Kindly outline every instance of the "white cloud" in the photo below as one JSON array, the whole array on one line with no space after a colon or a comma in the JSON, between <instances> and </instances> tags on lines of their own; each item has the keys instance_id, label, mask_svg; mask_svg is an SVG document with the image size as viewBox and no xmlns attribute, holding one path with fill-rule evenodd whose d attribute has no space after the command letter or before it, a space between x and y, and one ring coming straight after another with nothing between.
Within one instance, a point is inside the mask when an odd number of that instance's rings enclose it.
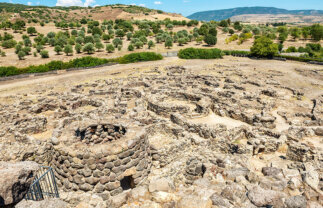
<instances>
[{"instance_id":1,"label":"white cloud","mask_svg":"<svg viewBox=\"0 0 323 208\"><path fill-rule=\"evenodd\" d=\"M86 7L90 6L95 3L95 0L85 0L84 4L82 0L57 0L56 6L77 6Z\"/></svg>"},{"instance_id":2,"label":"white cloud","mask_svg":"<svg viewBox=\"0 0 323 208\"><path fill-rule=\"evenodd\" d=\"M146 7L146 5L144 4L140 4L137 6Z\"/></svg>"},{"instance_id":3,"label":"white cloud","mask_svg":"<svg viewBox=\"0 0 323 208\"><path fill-rule=\"evenodd\" d=\"M163 4L162 3L161 1L155 1L154 4L159 5Z\"/></svg>"},{"instance_id":4,"label":"white cloud","mask_svg":"<svg viewBox=\"0 0 323 208\"><path fill-rule=\"evenodd\" d=\"M27 5L31 6L32 4L32 2L27 2Z\"/></svg>"}]
</instances>

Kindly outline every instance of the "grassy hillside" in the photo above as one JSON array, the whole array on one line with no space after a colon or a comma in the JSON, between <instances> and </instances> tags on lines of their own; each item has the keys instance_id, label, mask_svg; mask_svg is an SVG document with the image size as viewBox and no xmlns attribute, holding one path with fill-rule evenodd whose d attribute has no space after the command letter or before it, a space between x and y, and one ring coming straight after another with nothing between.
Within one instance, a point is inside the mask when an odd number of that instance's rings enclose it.
<instances>
[{"instance_id":1,"label":"grassy hillside","mask_svg":"<svg viewBox=\"0 0 323 208\"><path fill-rule=\"evenodd\" d=\"M160 19L162 20L166 18L181 20L186 18L182 16L177 14L167 13L163 11L159 10L151 9L144 7L132 5L115 4L111 5L102 6L94 7L80 7L76 6L68 7L62 7L54 6L56 7L40 6L29 6L21 4L0 3L0 21L1 21L19 18L29 22L53 21L75 21L79 20L83 18L97 20L112 19L110 20L121 19Z\"/></svg>"},{"instance_id":2,"label":"grassy hillside","mask_svg":"<svg viewBox=\"0 0 323 208\"><path fill-rule=\"evenodd\" d=\"M304 15L323 15L323 10L290 10L282 9L271 7L242 7L238 8L228 9L218 10L208 11L198 12L188 16L189 19L193 19L203 21L208 21L215 20L217 21L230 18L234 16L246 14L283 14Z\"/></svg>"}]
</instances>

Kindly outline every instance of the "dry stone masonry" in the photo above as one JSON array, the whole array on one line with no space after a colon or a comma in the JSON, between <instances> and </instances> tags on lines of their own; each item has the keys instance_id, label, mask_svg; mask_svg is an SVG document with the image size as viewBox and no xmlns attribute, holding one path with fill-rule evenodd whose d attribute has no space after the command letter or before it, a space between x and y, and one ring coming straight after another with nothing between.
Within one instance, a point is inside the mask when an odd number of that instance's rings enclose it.
<instances>
[{"instance_id":1,"label":"dry stone masonry","mask_svg":"<svg viewBox=\"0 0 323 208\"><path fill-rule=\"evenodd\" d=\"M246 207L322 207L323 181L322 161L323 157L323 93L314 88L316 94L307 97L307 88L295 88L282 81L285 73L273 70L259 72L255 70L241 70L237 67L230 68L224 65L215 64L202 69L200 68L177 66L153 67L141 74L131 73L126 76L98 80L67 87L62 91L53 88L41 89L29 93L6 97L8 103L0 102L0 161L32 161L53 167L62 199L71 207L116 207L133 208L142 207L175 208Z\"/></svg>"}]
</instances>

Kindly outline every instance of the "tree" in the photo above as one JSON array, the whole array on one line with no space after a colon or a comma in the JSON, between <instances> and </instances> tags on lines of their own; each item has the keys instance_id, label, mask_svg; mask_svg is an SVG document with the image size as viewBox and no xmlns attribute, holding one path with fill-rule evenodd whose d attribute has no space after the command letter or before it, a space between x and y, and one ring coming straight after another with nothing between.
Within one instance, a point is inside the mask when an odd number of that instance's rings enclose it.
<instances>
[{"instance_id":1,"label":"tree","mask_svg":"<svg viewBox=\"0 0 323 208\"><path fill-rule=\"evenodd\" d=\"M116 49L118 46L123 44L121 39L119 38L115 38L113 41L113 45L114 45Z\"/></svg>"},{"instance_id":2,"label":"tree","mask_svg":"<svg viewBox=\"0 0 323 208\"><path fill-rule=\"evenodd\" d=\"M44 50L43 50L40 52L41 58L49 58L49 54L48 51Z\"/></svg>"},{"instance_id":3,"label":"tree","mask_svg":"<svg viewBox=\"0 0 323 208\"><path fill-rule=\"evenodd\" d=\"M185 38L179 38L178 41L178 45L181 46L184 44L185 44Z\"/></svg>"},{"instance_id":4,"label":"tree","mask_svg":"<svg viewBox=\"0 0 323 208\"><path fill-rule=\"evenodd\" d=\"M228 27L229 24L228 23L226 20L221 20L219 24L219 26L224 27Z\"/></svg>"},{"instance_id":5,"label":"tree","mask_svg":"<svg viewBox=\"0 0 323 208\"><path fill-rule=\"evenodd\" d=\"M310 33L310 28L308 27L303 27L301 32L303 37L305 40L309 37Z\"/></svg>"},{"instance_id":6,"label":"tree","mask_svg":"<svg viewBox=\"0 0 323 208\"><path fill-rule=\"evenodd\" d=\"M64 52L67 56L71 54L72 56L73 52L73 47L70 45L66 45L64 48Z\"/></svg>"},{"instance_id":7,"label":"tree","mask_svg":"<svg viewBox=\"0 0 323 208\"><path fill-rule=\"evenodd\" d=\"M139 40L140 41L136 41L134 44L134 46L138 49L142 48L144 44L143 43L143 42Z\"/></svg>"},{"instance_id":8,"label":"tree","mask_svg":"<svg viewBox=\"0 0 323 208\"><path fill-rule=\"evenodd\" d=\"M168 49L172 47L173 45L173 39L171 37L167 37L165 43L165 47L169 48Z\"/></svg>"},{"instance_id":9,"label":"tree","mask_svg":"<svg viewBox=\"0 0 323 208\"><path fill-rule=\"evenodd\" d=\"M95 50L94 47L93 43L86 43L83 48L83 51L87 52L89 54L94 53Z\"/></svg>"},{"instance_id":10,"label":"tree","mask_svg":"<svg viewBox=\"0 0 323 208\"><path fill-rule=\"evenodd\" d=\"M200 29L198 31L199 34L204 36L208 34L209 32L209 26L206 24L202 24L204 25L201 25Z\"/></svg>"},{"instance_id":11,"label":"tree","mask_svg":"<svg viewBox=\"0 0 323 208\"><path fill-rule=\"evenodd\" d=\"M128 51L134 51L134 47L131 43L128 47Z\"/></svg>"},{"instance_id":12,"label":"tree","mask_svg":"<svg viewBox=\"0 0 323 208\"><path fill-rule=\"evenodd\" d=\"M310 29L310 33L312 37L315 41L319 41L323 39L323 26L319 24L316 24L312 25Z\"/></svg>"},{"instance_id":13,"label":"tree","mask_svg":"<svg viewBox=\"0 0 323 208\"><path fill-rule=\"evenodd\" d=\"M12 39L8 40L6 40L2 42L2 46L5 48L11 48L16 47L14 46L18 43L14 40Z\"/></svg>"},{"instance_id":14,"label":"tree","mask_svg":"<svg viewBox=\"0 0 323 208\"><path fill-rule=\"evenodd\" d=\"M130 32L128 33L127 34L127 40L130 41L132 37L132 33Z\"/></svg>"},{"instance_id":15,"label":"tree","mask_svg":"<svg viewBox=\"0 0 323 208\"><path fill-rule=\"evenodd\" d=\"M60 53L61 51L62 53L62 49L60 45L56 45L54 48L54 50L58 56Z\"/></svg>"},{"instance_id":16,"label":"tree","mask_svg":"<svg viewBox=\"0 0 323 208\"><path fill-rule=\"evenodd\" d=\"M95 46L97 49L97 51L99 51L104 48L104 46L101 42L97 42L96 41Z\"/></svg>"},{"instance_id":17,"label":"tree","mask_svg":"<svg viewBox=\"0 0 323 208\"><path fill-rule=\"evenodd\" d=\"M104 42L108 42L110 39L110 35L105 33L102 35L102 40L103 38Z\"/></svg>"},{"instance_id":18,"label":"tree","mask_svg":"<svg viewBox=\"0 0 323 208\"><path fill-rule=\"evenodd\" d=\"M77 42L75 46L75 50L77 53L81 53L82 49L82 45L78 43Z\"/></svg>"},{"instance_id":19,"label":"tree","mask_svg":"<svg viewBox=\"0 0 323 208\"><path fill-rule=\"evenodd\" d=\"M204 41L207 45L211 46L216 45L217 41L217 37L209 34L210 35L206 35L204 38Z\"/></svg>"},{"instance_id":20,"label":"tree","mask_svg":"<svg viewBox=\"0 0 323 208\"><path fill-rule=\"evenodd\" d=\"M22 45L21 44L17 44L15 47L15 53L18 54L22 49Z\"/></svg>"},{"instance_id":21,"label":"tree","mask_svg":"<svg viewBox=\"0 0 323 208\"><path fill-rule=\"evenodd\" d=\"M299 28L295 27L293 27L290 29L290 33L294 40L295 40L300 37L300 32Z\"/></svg>"},{"instance_id":22,"label":"tree","mask_svg":"<svg viewBox=\"0 0 323 208\"><path fill-rule=\"evenodd\" d=\"M155 44L151 39L148 43L148 49L149 49L155 46Z\"/></svg>"},{"instance_id":23,"label":"tree","mask_svg":"<svg viewBox=\"0 0 323 208\"><path fill-rule=\"evenodd\" d=\"M288 33L280 33L278 38L280 42L280 43L284 43L286 40L288 36Z\"/></svg>"},{"instance_id":24,"label":"tree","mask_svg":"<svg viewBox=\"0 0 323 208\"><path fill-rule=\"evenodd\" d=\"M31 48L27 46L21 49L23 50L21 51L25 52L26 55L29 55L31 51Z\"/></svg>"},{"instance_id":25,"label":"tree","mask_svg":"<svg viewBox=\"0 0 323 208\"><path fill-rule=\"evenodd\" d=\"M26 55L24 51L19 51L17 55L18 55L19 60L23 60Z\"/></svg>"},{"instance_id":26,"label":"tree","mask_svg":"<svg viewBox=\"0 0 323 208\"><path fill-rule=\"evenodd\" d=\"M235 33L233 29L230 28L229 31L230 34L233 35Z\"/></svg>"},{"instance_id":27,"label":"tree","mask_svg":"<svg viewBox=\"0 0 323 208\"><path fill-rule=\"evenodd\" d=\"M251 54L258 57L272 57L276 54L278 53L278 45L274 43L273 42L270 38L263 36L255 40L253 45L251 48Z\"/></svg>"},{"instance_id":28,"label":"tree","mask_svg":"<svg viewBox=\"0 0 323 208\"><path fill-rule=\"evenodd\" d=\"M106 46L106 50L109 54L110 53L114 52L115 49L113 45L111 44L107 44Z\"/></svg>"},{"instance_id":29,"label":"tree","mask_svg":"<svg viewBox=\"0 0 323 208\"><path fill-rule=\"evenodd\" d=\"M117 29L115 34L116 34L117 37L121 38L125 36L125 32L123 30L119 29Z\"/></svg>"},{"instance_id":30,"label":"tree","mask_svg":"<svg viewBox=\"0 0 323 208\"><path fill-rule=\"evenodd\" d=\"M28 27L27 29L27 33L31 35L31 36L35 34L36 33L38 32L36 31L35 27Z\"/></svg>"}]
</instances>

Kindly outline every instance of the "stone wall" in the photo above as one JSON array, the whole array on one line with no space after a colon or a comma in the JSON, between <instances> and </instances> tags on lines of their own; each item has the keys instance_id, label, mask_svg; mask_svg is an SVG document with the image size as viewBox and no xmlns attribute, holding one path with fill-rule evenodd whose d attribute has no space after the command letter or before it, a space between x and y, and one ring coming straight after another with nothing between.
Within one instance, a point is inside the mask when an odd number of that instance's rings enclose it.
<instances>
[{"instance_id":1,"label":"stone wall","mask_svg":"<svg viewBox=\"0 0 323 208\"><path fill-rule=\"evenodd\" d=\"M76 191L80 190L86 192L90 192L112 196L116 195L123 192L123 190L133 188L144 180L149 173L151 164L151 158L149 150L148 138L145 131L131 139L122 139L118 140L113 143L101 144L95 146L91 146L87 149L82 149L75 151L70 151L70 148L61 145L57 146L53 146L52 153L52 160L50 165L55 169L58 180L58 184L66 191ZM94 148L99 145L102 151L100 151ZM86 145L81 143L80 145Z\"/></svg>"}]
</instances>

